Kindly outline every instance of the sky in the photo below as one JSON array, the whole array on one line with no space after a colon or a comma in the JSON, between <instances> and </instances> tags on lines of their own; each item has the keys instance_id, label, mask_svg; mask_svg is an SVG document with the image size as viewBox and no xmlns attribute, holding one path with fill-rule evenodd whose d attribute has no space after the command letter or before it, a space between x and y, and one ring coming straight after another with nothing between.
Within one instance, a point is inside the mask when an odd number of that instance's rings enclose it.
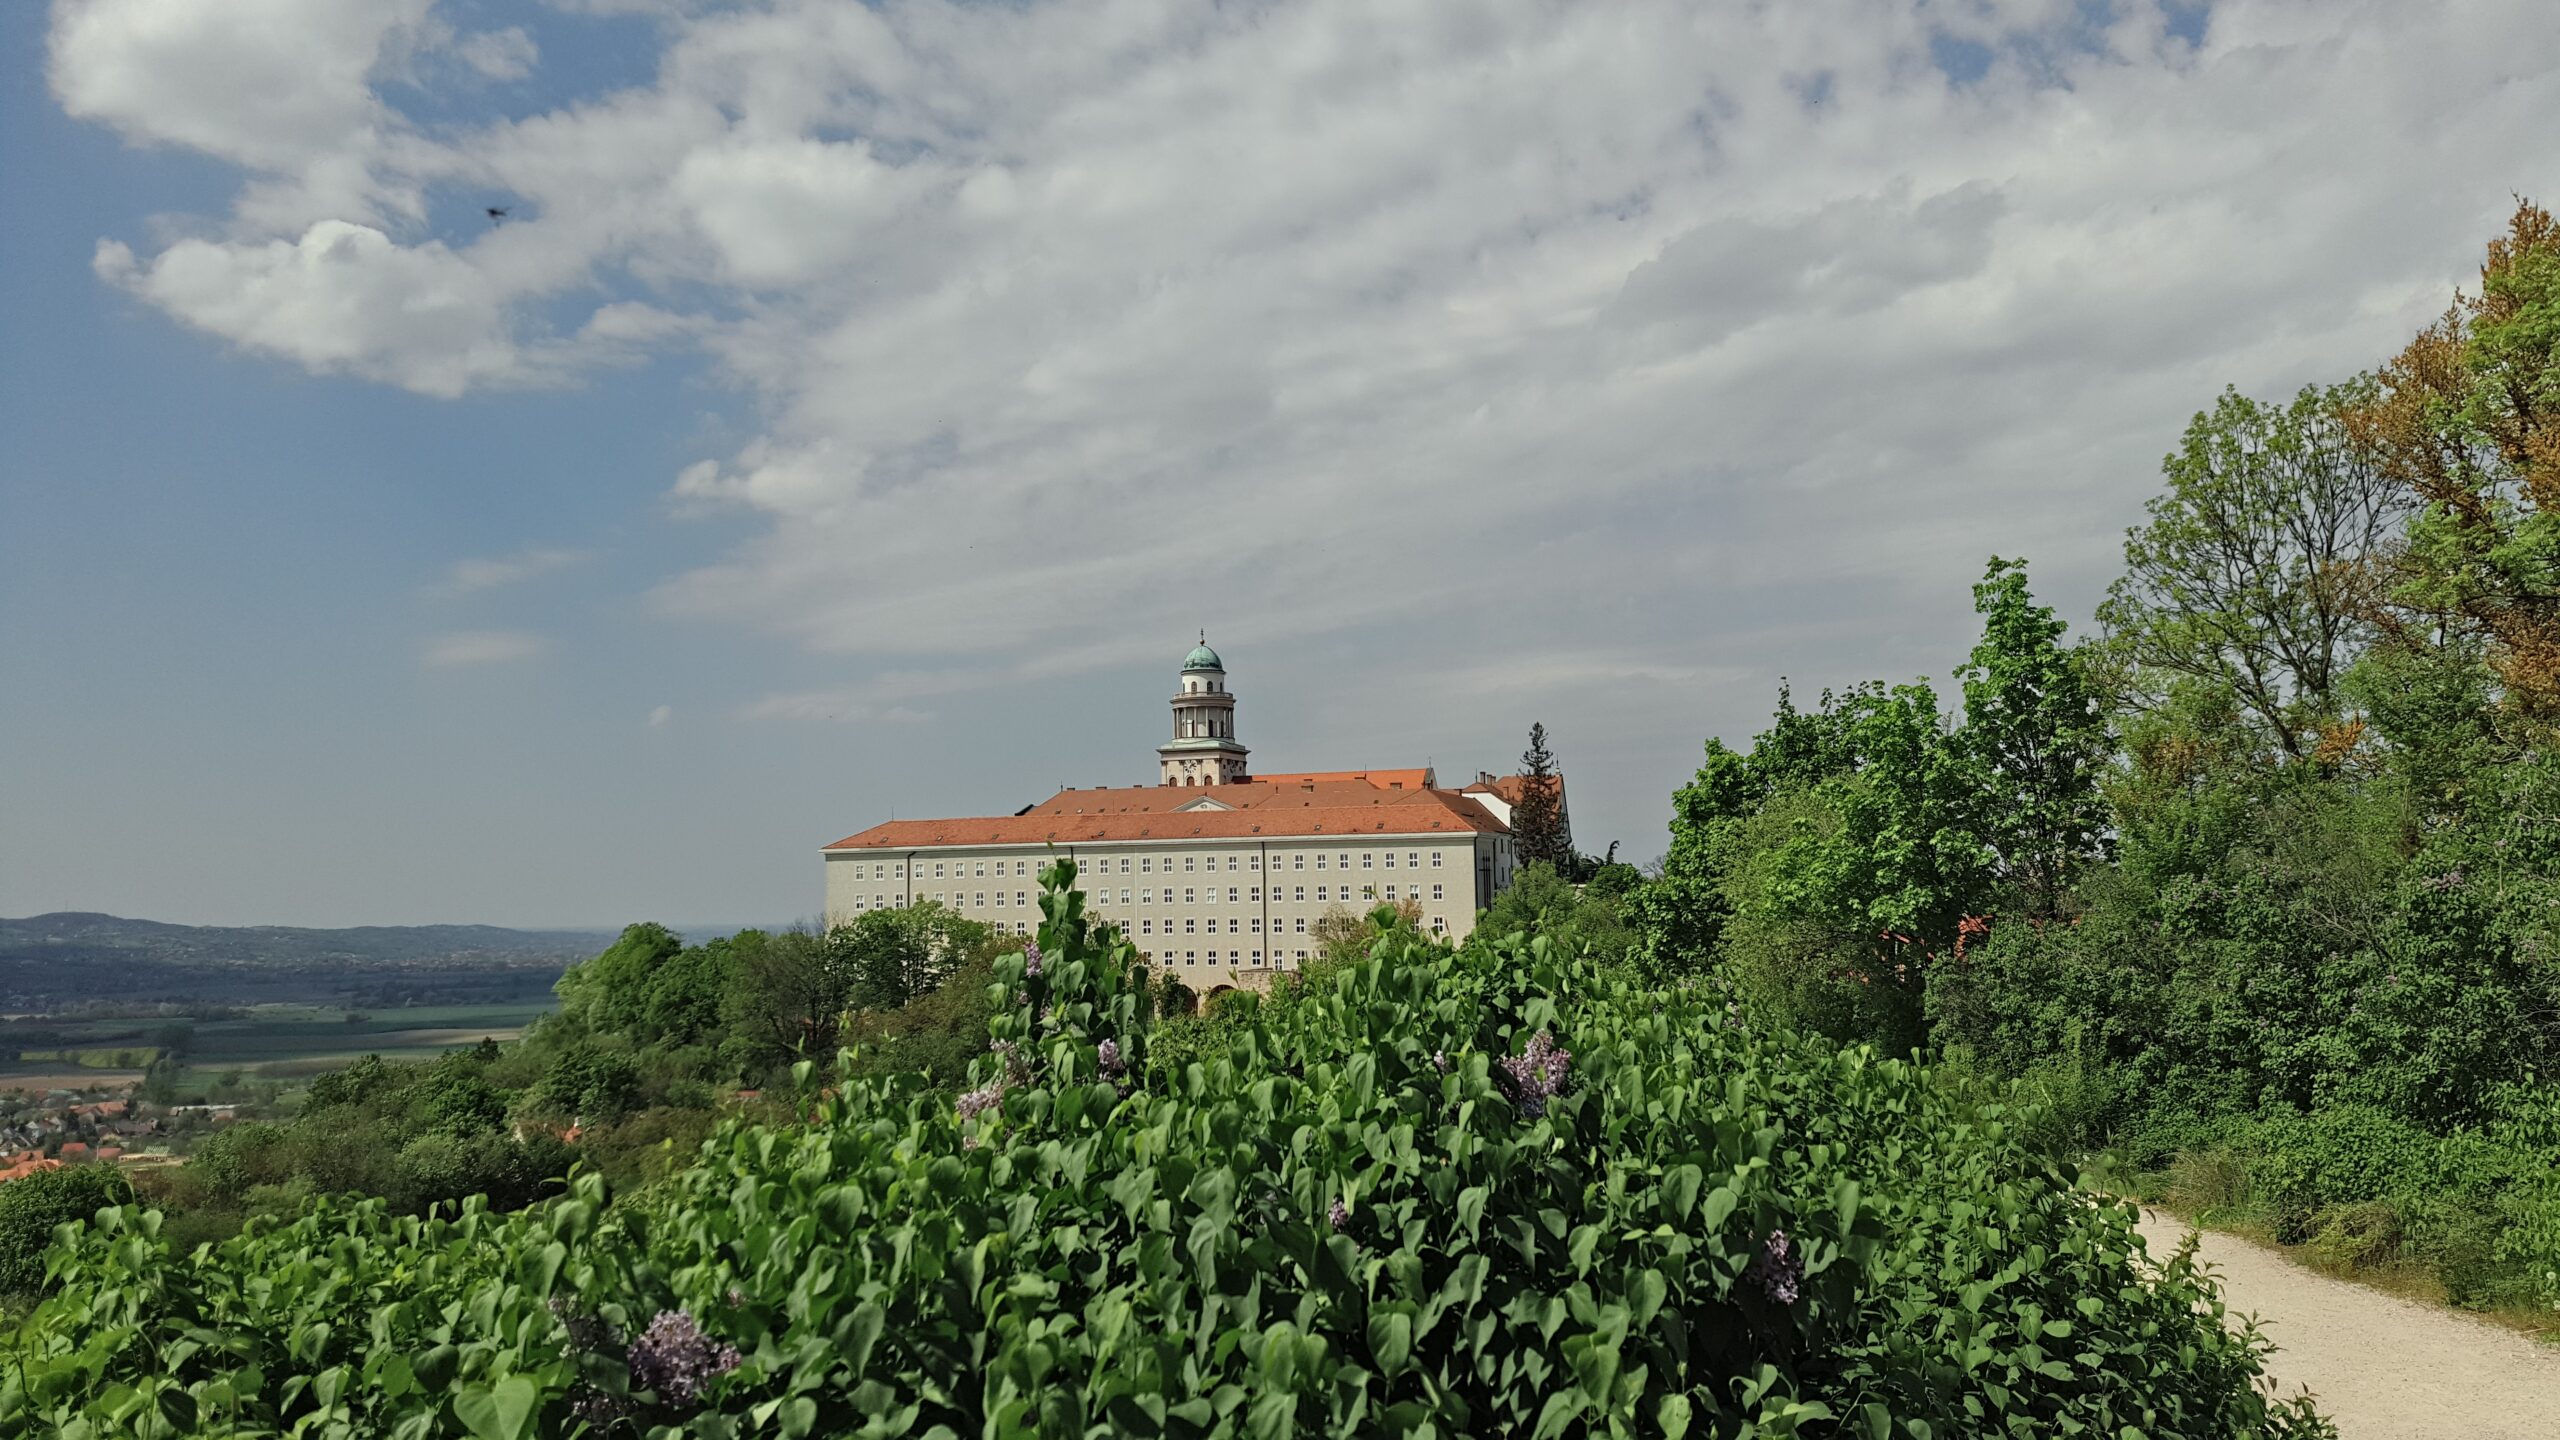
<instances>
[{"instance_id":1,"label":"sky","mask_svg":"<svg viewBox=\"0 0 2560 1440\"><path fill-rule=\"evenodd\" d=\"M196 923L750 924L813 916L823 844L888 817L1007 813L1067 785L1148 783L1180 660L1203 630L1227 660L1241 737L1268 771L1435 764L1446 781L1513 769L1535 720L1563 762L1580 846L1648 860L1707 736L1740 744L1765 725L1777 689L1949 677L1973 641L1969 587L1991 555L2026 556L2037 591L2083 632L2181 427L2225 386L2269 397L2375 366L2467 284L2517 195L2560 195L2560 37L2545 0L1859 0L1202 4L1195 0L710 4L684 0L56 0L0 19L0 914L85 909Z\"/></svg>"}]
</instances>

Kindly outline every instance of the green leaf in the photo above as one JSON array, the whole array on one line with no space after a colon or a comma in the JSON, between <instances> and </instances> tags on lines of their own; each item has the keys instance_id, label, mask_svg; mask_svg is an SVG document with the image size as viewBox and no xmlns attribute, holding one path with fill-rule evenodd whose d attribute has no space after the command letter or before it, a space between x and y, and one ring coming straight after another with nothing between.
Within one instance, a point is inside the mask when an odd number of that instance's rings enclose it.
<instances>
[{"instance_id":1,"label":"green leaf","mask_svg":"<svg viewBox=\"0 0 2560 1440\"><path fill-rule=\"evenodd\" d=\"M532 1423L541 1398L541 1389L532 1377L520 1374L508 1376L489 1387L469 1386L457 1392L452 1401L455 1416L477 1440L522 1440L532 1432Z\"/></svg>"}]
</instances>

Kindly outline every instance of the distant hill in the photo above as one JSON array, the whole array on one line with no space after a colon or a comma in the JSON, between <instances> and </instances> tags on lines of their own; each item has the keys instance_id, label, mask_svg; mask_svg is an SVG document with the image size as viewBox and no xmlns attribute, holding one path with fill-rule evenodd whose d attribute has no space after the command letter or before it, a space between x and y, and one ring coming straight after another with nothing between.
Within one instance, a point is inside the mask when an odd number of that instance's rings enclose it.
<instances>
[{"instance_id":1,"label":"distant hill","mask_svg":"<svg viewBox=\"0 0 2560 1440\"><path fill-rule=\"evenodd\" d=\"M84 912L61 912L19 919L0 918L0 1011L47 1011L99 1004L216 1002L235 1005L275 1000L395 1002L402 998L458 1003L468 999L514 997L545 992L561 970L602 950L615 937L604 931L527 931L476 925L366 926L330 929L272 926L228 927L189 926Z\"/></svg>"}]
</instances>

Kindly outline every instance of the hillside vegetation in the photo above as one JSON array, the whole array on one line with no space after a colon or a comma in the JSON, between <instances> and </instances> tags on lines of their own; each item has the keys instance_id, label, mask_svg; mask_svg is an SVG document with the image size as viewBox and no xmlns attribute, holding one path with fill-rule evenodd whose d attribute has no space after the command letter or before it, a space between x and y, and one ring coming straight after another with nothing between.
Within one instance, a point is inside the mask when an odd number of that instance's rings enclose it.
<instances>
[{"instance_id":1,"label":"hillside vegetation","mask_svg":"<svg viewBox=\"0 0 2560 1440\"><path fill-rule=\"evenodd\" d=\"M1938 1086L1923 1068L1743 1023L1711 988L1646 982L1626 968L1519 933L1441 947L1382 916L1372 951L1226 1025L1222 1044L1159 1053L1150 975L1122 936L1086 921L1068 863L1045 873L1037 942L992 964L989 1040L957 1098L914 1073L870 1074L848 1056L832 1094L802 1088L803 1124L723 1124L693 1169L619 1200L592 1174L564 1197L508 1216L397 1217L378 1201L334 1202L179 1256L151 1211L111 1208L54 1252L56 1284L0 1363L0 1423L20 1433L401 1435L1406 1434L2306 1435L2324 1432L2302 1403L2272 1405L2254 1386L2261 1346L2225 1331L2210 1291L2182 1258L2145 1266L2125 1207L2096 1200L2023 1139L2019 1112Z\"/></svg>"},{"instance_id":2,"label":"hillside vegetation","mask_svg":"<svg viewBox=\"0 0 2560 1440\"><path fill-rule=\"evenodd\" d=\"M1927 683L1861 686L1802 708L1782 689L1773 725L1743 751L1710 742L1705 764L1676 798L1671 854L1635 906L1645 948L1662 974L1712 976L1769 1019L2022 1082L2048 1103L2039 1125L2054 1144L2109 1153L2127 1186L2294 1243L2339 1269L2421 1276L2456 1302L2560 1319L2560 897L2560 225L2528 203L2490 249L2480 287L2381 371L2276 403L2228 394L2188 427L2101 611L2103 634L2075 647L2014 562L1994 561L1974 595L1984 629L1948 706Z\"/></svg>"}]
</instances>

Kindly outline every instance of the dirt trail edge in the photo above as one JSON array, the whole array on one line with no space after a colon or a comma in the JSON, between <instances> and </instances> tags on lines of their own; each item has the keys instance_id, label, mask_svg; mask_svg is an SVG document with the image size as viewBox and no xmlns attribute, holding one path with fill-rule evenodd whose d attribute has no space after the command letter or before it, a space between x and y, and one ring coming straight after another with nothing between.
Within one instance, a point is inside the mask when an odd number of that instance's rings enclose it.
<instances>
[{"instance_id":1,"label":"dirt trail edge","mask_svg":"<svg viewBox=\"0 0 2560 1440\"><path fill-rule=\"evenodd\" d=\"M2201 1234L2200 1257L2216 1271L2229 1309L2254 1316L2277 1349L2268 1366L2283 1395L2308 1387L2346 1440L2549 1440L2560 1437L2560 1351L2473 1317L2395 1297L2318 1274L2244 1239L2208 1231ZM2172 1253L2191 1227L2174 1216L2145 1209L2139 1229L2155 1257Z\"/></svg>"}]
</instances>

